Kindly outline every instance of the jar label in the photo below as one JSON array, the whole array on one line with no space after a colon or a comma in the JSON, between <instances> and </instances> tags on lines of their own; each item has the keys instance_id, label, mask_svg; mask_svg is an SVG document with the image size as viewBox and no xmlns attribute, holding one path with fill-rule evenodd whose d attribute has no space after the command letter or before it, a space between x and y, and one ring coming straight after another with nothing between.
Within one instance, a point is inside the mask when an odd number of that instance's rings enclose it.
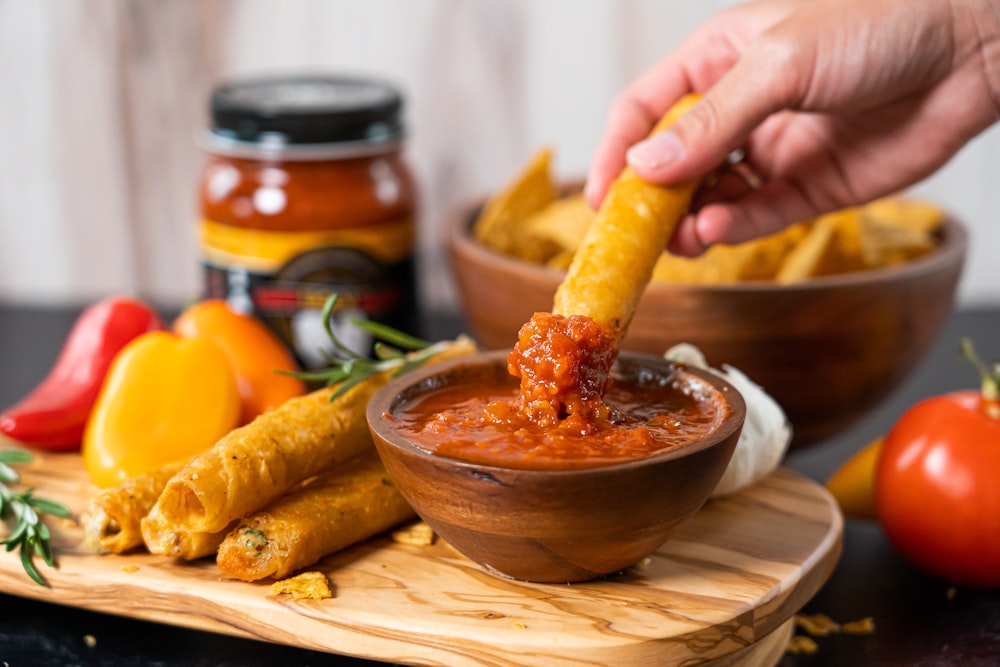
<instances>
[{"instance_id":1,"label":"jar label","mask_svg":"<svg viewBox=\"0 0 1000 667\"><path fill-rule=\"evenodd\" d=\"M267 323L289 346L306 367L325 365L324 355L333 351L323 326L321 310L330 294L337 293L338 297L331 324L340 339L356 352L369 353L372 342L369 334L349 324L352 318L371 319L413 333L416 327L416 291L413 255L414 227L411 220L403 219L384 224L336 230L297 232L244 229L204 220L200 227L206 298L224 298L234 309L255 315Z\"/></svg>"},{"instance_id":2,"label":"jar label","mask_svg":"<svg viewBox=\"0 0 1000 667\"><path fill-rule=\"evenodd\" d=\"M206 262L220 266L238 264L250 270L261 272L276 272L294 257L315 248L326 247L354 248L382 263L391 263L412 255L414 244L414 226L411 220L405 219L383 224L329 230L307 231L275 231L235 227L204 219L200 227L201 244Z\"/></svg>"}]
</instances>

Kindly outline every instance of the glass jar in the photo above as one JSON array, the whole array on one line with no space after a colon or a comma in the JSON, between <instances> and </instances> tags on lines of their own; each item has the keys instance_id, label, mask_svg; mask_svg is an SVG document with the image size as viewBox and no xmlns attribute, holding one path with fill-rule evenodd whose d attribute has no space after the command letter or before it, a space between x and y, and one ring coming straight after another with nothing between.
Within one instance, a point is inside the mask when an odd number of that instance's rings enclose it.
<instances>
[{"instance_id":1,"label":"glass jar","mask_svg":"<svg viewBox=\"0 0 1000 667\"><path fill-rule=\"evenodd\" d=\"M281 336L307 367L323 364L322 350L330 349L320 313L329 294L338 294L332 323L340 338L356 351L367 352L372 342L367 334L347 323L352 318L372 319L412 333L416 328L416 291L414 266L416 185L403 157L402 95L391 85L373 80L333 76L298 76L249 79L218 85L211 94L211 125L203 144L210 157L199 184L200 242L205 297L226 299L235 309L259 316Z\"/></svg>"}]
</instances>

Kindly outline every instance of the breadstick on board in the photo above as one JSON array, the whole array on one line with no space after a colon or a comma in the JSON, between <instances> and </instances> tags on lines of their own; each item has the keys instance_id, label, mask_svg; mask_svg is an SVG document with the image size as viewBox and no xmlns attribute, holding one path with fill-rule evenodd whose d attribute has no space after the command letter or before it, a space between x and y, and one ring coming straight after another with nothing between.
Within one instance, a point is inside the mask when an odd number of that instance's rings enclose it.
<instances>
[{"instance_id":1,"label":"breadstick on board","mask_svg":"<svg viewBox=\"0 0 1000 667\"><path fill-rule=\"evenodd\" d=\"M604 327L611 327L623 336L656 263L677 225L689 209L698 181L666 186L655 185L641 179L627 166L612 184L571 263L567 275L559 287L554 298L553 313L557 315L585 315ZM652 135L664 131L698 102L700 95L691 94L682 98L670 108L653 130Z\"/></svg>"},{"instance_id":2,"label":"breadstick on board","mask_svg":"<svg viewBox=\"0 0 1000 667\"><path fill-rule=\"evenodd\" d=\"M377 455L372 451L312 480L300 489L281 498L263 510L244 519L228 534L218 549L217 564L224 573L245 581L254 581L268 577L280 579L319 560L323 557L388 529L413 516L413 511L391 480Z\"/></svg>"},{"instance_id":3,"label":"breadstick on board","mask_svg":"<svg viewBox=\"0 0 1000 667\"><path fill-rule=\"evenodd\" d=\"M191 561L216 553L219 546L235 522L219 531L211 532L199 532L176 526L169 520L163 517L158 506L154 506L150 513L141 520L141 527L143 542L150 553Z\"/></svg>"},{"instance_id":4,"label":"breadstick on board","mask_svg":"<svg viewBox=\"0 0 1000 667\"><path fill-rule=\"evenodd\" d=\"M169 479L183 467L184 462L177 462L152 472L131 478L117 486L102 490L92 496L81 518L86 546L95 552L120 554L142 545L143 541L140 525L141 520L150 511Z\"/></svg>"},{"instance_id":5,"label":"breadstick on board","mask_svg":"<svg viewBox=\"0 0 1000 667\"><path fill-rule=\"evenodd\" d=\"M168 482L154 508L158 516L176 532L195 533L218 533L233 521L259 510L305 480L373 448L366 418L367 403L374 393L392 378L394 371L389 370L368 378L331 402L332 387L289 400L277 408L260 416L248 425L235 429L221 439L207 452L194 458ZM471 354L476 348L471 340L463 338L450 344L430 360L435 361Z\"/></svg>"}]
</instances>

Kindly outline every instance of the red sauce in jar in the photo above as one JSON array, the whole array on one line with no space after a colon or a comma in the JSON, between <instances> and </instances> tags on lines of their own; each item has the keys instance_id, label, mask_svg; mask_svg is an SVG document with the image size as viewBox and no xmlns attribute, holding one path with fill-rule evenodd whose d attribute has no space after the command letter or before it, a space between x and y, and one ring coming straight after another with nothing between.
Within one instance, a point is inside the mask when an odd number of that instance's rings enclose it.
<instances>
[{"instance_id":1,"label":"red sauce in jar","mask_svg":"<svg viewBox=\"0 0 1000 667\"><path fill-rule=\"evenodd\" d=\"M274 329L307 367L327 365L322 350L332 351L323 329L322 309L331 293L339 296L332 316L338 327L356 318L375 320L410 332L416 328L415 256L417 187L403 156L402 96L394 87L383 82L337 76L305 75L266 77L227 82L214 88L211 99L212 125L203 142L210 156L199 185L200 231L205 297L225 299L235 310L254 314ZM373 341L365 331L345 325L347 345L359 353L369 352Z\"/></svg>"}]
</instances>

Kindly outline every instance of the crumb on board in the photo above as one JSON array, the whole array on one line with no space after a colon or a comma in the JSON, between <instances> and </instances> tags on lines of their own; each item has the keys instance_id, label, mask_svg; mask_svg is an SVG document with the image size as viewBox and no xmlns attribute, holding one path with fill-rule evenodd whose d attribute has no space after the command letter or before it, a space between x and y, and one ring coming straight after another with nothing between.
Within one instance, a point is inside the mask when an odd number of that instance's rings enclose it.
<instances>
[{"instance_id":1,"label":"crumb on board","mask_svg":"<svg viewBox=\"0 0 1000 667\"><path fill-rule=\"evenodd\" d=\"M852 634L859 635L874 634L876 628L875 627L874 619L871 617L865 617L858 620L845 623L842 625L841 630L844 634Z\"/></svg>"},{"instance_id":2,"label":"crumb on board","mask_svg":"<svg viewBox=\"0 0 1000 667\"><path fill-rule=\"evenodd\" d=\"M433 529L423 521L419 521L403 527L392 532L392 538L394 542L419 546L428 546L434 543L435 536Z\"/></svg>"},{"instance_id":3,"label":"crumb on board","mask_svg":"<svg viewBox=\"0 0 1000 667\"><path fill-rule=\"evenodd\" d=\"M526 623L514 621L516 622L513 622L513 627L519 629L526 629L527 627Z\"/></svg>"},{"instance_id":4,"label":"crumb on board","mask_svg":"<svg viewBox=\"0 0 1000 667\"><path fill-rule=\"evenodd\" d=\"M795 625L813 637L825 637L836 633L859 635L875 633L875 625L873 617L866 617L840 624L824 614L814 614L812 615L795 615Z\"/></svg>"},{"instance_id":5,"label":"crumb on board","mask_svg":"<svg viewBox=\"0 0 1000 667\"><path fill-rule=\"evenodd\" d=\"M811 638L805 635L793 635L790 639L786 648L786 652L795 655L802 654L811 655L816 653L818 649L817 643Z\"/></svg>"},{"instance_id":6,"label":"crumb on board","mask_svg":"<svg viewBox=\"0 0 1000 667\"><path fill-rule=\"evenodd\" d=\"M285 579L274 582L270 589L272 595L291 594L294 599L321 599L332 598L333 594L326 576L322 572L310 571Z\"/></svg>"},{"instance_id":7,"label":"crumb on board","mask_svg":"<svg viewBox=\"0 0 1000 667\"><path fill-rule=\"evenodd\" d=\"M123 572L128 573L133 573L139 571L139 566L132 564L127 564L121 567Z\"/></svg>"},{"instance_id":8,"label":"crumb on board","mask_svg":"<svg viewBox=\"0 0 1000 667\"><path fill-rule=\"evenodd\" d=\"M811 636L816 637L825 637L840 632L842 626L824 614L815 614L811 615L797 615L795 618L796 625Z\"/></svg>"},{"instance_id":9,"label":"crumb on board","mask_svg":"<svg viewBox=\"0 0 1000 667\"><path fill-rule=\"evenodd\" d=\"M796 626L807 634L791 636L785 651L790 654L803 654L810 655L816 653L818 645L813 637L825 637L835 634L864 635L875 634L875 623L873 617L864 617L860 619L843 623L838 623L825 614L814 614L810 615L795 615L794 620Z\"/></svg>"}]
</instances>

